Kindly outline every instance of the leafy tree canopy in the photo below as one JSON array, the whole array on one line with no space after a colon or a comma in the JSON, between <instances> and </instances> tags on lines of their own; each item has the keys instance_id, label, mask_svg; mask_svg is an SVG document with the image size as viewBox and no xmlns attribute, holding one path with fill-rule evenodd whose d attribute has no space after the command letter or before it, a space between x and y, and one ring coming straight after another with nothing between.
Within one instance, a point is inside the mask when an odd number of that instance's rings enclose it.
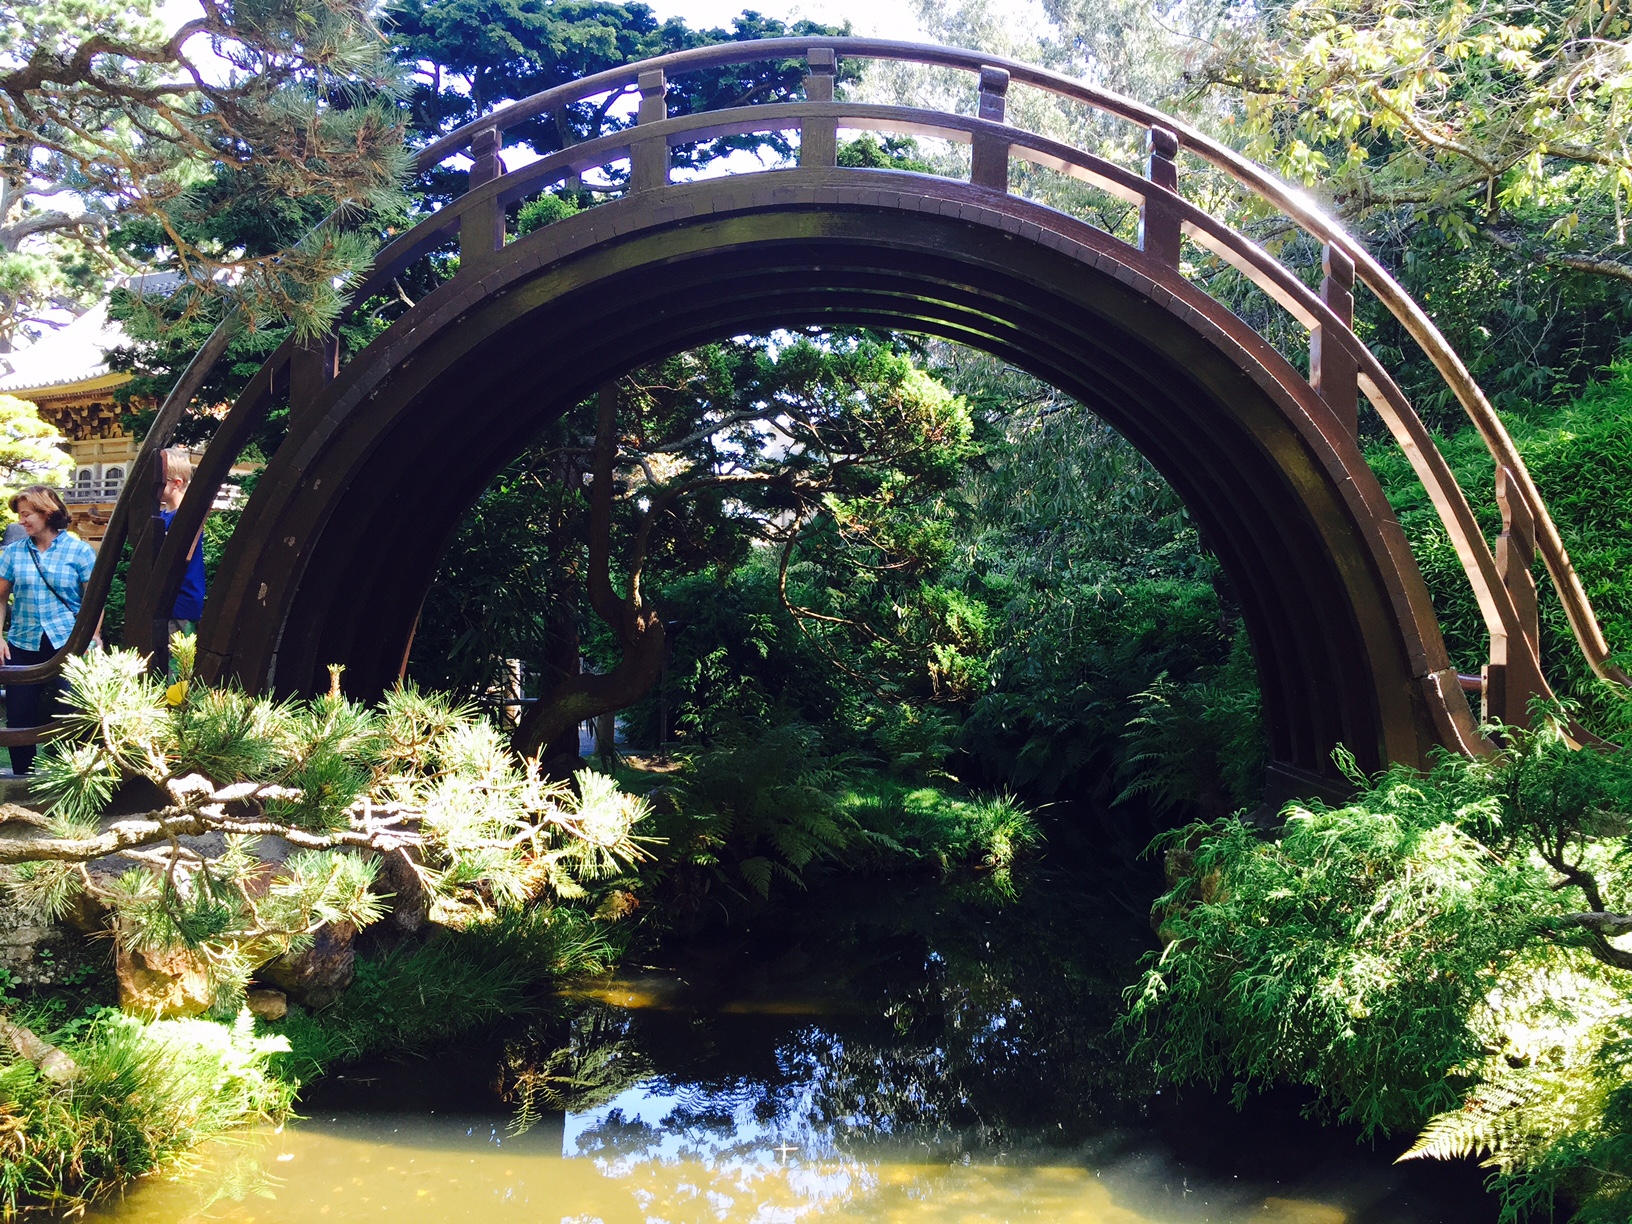
<instances>
[{"instance_id":1,"label":"leafy tree canopy","mask_svg":"<svg viewBox=\"0 0 1632 1224\"><path fill-rule=\"evenodd\" d=\"M0 515L8 522L16 519L7 504L11 494L26 485L38 483L56 485L65 484L72 469L72 461L64 449L64 441L51 426L41 419L34 404L10 395L0 394Z\"/></svg>"},{"instance_id":2,"label":"leafy tree canopy","mask_svg":"<svg viewBox=\"0 0 1632 1224\"><path fill-rule=\"evenodd\" d=\"M867 336L831 337L821 341L786 336L715 344L640 370L571 413L528 454L536 478L558 482L584 508L574 513L518 470L497 491L513 500L518 493L558 531L571 531L550 563L556 597L575 609L582 598L615 637L601 676L577 676L575 647L558 687L530 712L520 735L530 751L586 716L625 706L649 689L661 662L662 620L645 587L650 566L675 574L740 565L755 547L774 548L781 601L819 641L832 631L858 635L870 644L867 668L927 675L936 640L956 621L956 610L921 584L926 567L946 549L944 530L922 507L952 486L977 452L973 422L966 405L900 351ZM429 632L438 623L503 626L513 619L472 606L453 612L466 593L442 583L429 604L415 657L440 670L452 643ZM545 661L513 648L530 639L468 633L461 637L481 660L470 674L492 677L503 658L523 657L534 667ZM800 594L799 563L812 548L855 559L807 597ZM450 558L458 566L466 548L488 549L490 538L467 530ZM892 575L891 595L876 604L862 589L877 590L879 572Z\"/></svg>"},{"instance_id":3,"label":"leafy tree canopy","mask_svg":"<svg viewBox=\"0 0 1632 1224\"><path fill-rule=\"evenodd\" d=\"M64 281L41 270L41 261L88 259L105 268L129 267L160 251L183 283L170 297L183 314L209 311L220 297L240 307L251 325L287 319L303 332L318 328L339 306L335 285L368 258L368 244L339 230L256 249L240 239L222 215L284 210L288 199L309 199L325 210L373 210L395 203L404 171L403 124L394 104L402 78L364 4L285 0L236 6L201 0L201 15L166 33L150 0L49 0L0 8L0 263L14 292L0 334L10 337Z\"/></svg>"}]
</instances>

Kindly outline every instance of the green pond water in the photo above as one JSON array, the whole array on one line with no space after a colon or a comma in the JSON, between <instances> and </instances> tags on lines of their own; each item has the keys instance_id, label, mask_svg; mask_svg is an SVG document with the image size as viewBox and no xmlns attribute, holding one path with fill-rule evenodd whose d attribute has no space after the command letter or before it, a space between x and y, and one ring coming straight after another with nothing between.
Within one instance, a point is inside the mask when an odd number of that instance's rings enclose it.
<instances>
[{"instance_id":1,"label":"green pond water","mask_svg":"<svg viewBox=\"0 0 1632 1224\"><path fill-rule=\"evenodd\" d=\"M145 1181L87 1218L131 1224L391 1221L546 1221L550 1224L841 1221L983 1224L996 1221L1231 1222L1274 1224L1484 1224L1497 1214L1473 1167L1393 1162L1407 1137L1369 1147L1301 1117L1302 1098L1272 1095L1238 1112L1221 1095L1161 1091L1110 1030L1137 958L1152 945L1141 911L1150 882L1037 872L1006 905L980 890L867 882L828 889L755 928L671 945L614 977L582 983L504 1032L429 1056L354 1067L313 1087L303 1101L304 1120L215 1142L187 1170Z\"/></svg>"}]
</instances>

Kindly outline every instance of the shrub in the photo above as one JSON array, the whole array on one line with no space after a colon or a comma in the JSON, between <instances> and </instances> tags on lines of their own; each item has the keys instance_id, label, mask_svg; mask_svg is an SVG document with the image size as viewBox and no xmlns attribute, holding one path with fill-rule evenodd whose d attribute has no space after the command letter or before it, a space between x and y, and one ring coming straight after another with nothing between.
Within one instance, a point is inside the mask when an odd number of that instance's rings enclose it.
<instances>
[{"instance_id":1,"label":"shrub","mask_svg":"<svg viewBox=\"0 0 1632 1224\"><path fill-rule=\"evenodd\" d=\"M1292 806L1280 837L1265 842L1236 818L1181 830L1166 841L1172 890L1159 900L1165 948L1132 991L1125 1026L1136 1036L1134 1055L1177 1081L1234 1082L1237 1097L1278 1081L1312 1088L1316 1110L1359 1125L1363 1134L1424 1127L1410 1157L1482 1155L1503 1194L1505 1219L1550 1204L1561 1191L1581 1206L1581 1220L1625 1220L1632 1200L1632 954L1612 941L1632 927L1626 853L1632 822L1632 753L1573 751L1555 720L1533 732L1506 730L1507 752L1485 760L1445 759L1426 777L1399 768L1375 780L1347 807Z\"/></svg>"}]
</instances>

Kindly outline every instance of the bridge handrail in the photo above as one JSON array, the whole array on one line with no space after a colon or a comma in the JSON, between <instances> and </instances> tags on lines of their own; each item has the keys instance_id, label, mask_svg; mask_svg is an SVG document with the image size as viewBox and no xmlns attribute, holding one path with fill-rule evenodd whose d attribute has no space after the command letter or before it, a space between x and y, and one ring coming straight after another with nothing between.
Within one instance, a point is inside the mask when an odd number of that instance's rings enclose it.
<instances>
[{"instance_id":1,"label":"bridge handrail","mask_svg":"<svg viewBox=\"0 0 1632 1224\"><path fill-rule=\"evenodd\" d=\"M701 112L645 122L555 152L466 192L385 246L352 301L359 305L441 241L461 231L467 215L484 204L510 204L570 174L631 155L631 144L660 139L669 146L746 132L800 128L808 118L969 140L987 136L1014 154L1088 178L1125 199L1165 198L1177 209L1185 233L1227 259L1303 323L1350 353L1361 373L1361 387L1406 451L1448 526L1489 628L1514 643L1525 640L1517 613L1467 499L1409 402L1374 356L1301 280L1266 252L1178 195L1175 181L1161 185L1084 150L1007 124L955 113L858 103L785 102ZM776 58L809 58L814 51L861 58L888 58L979 72L1000 69L1019 81L1149 128L1173 133L1176 142L1236 179L1315 237L1352 260L1357 274L1424 349L1474 423L1535 522L1538 543L1582 651L1598 675L1625 684L1626 677L1608 663L1609 648L1553 522L1500 419L1430 319L1379 264L1310 198L1194 129L1139 103L1018 61L958 49L875 39L788 38L693 49L614 69L534 95L471 122L426 147L416 161L421 171L469 148L479 136L613 89L639 83L644 73L693 71ZM64 657L86 646L111 583L121 544L134 533L133 506L151 483L154 459L229 340L236 323L230 315L214 332L170 393L144 443L116 508L73 635L51 660L26 668L0 667L0 682L30 683L59 673ZM292 349L286 344L266 365L223 429L264 405L276 378L287 378ZM203 517L189 490L172 535L192 537ZM178 542L168 539L155 558L157 571L175 559ZM0 744L28 741L35 728L0 731Z\"/></svg>"},{"instance_id":2,"label":"bridge handrail","mask_svg":"<svg viewBox=\"0 0 1632 1224\"><path fill-rule=\"evenodd\" d=\"M1598 677L1626 686L1632 683L1621 669L1610 663L1611 650L1559 532L1514 442L1481 388L1431 319L1379 263L1310 197L1199 130L1126 96L1012 58L938 45L858 37L789 37L690 49L612 69L532 95L473 120L427 146L415 161L421 172L462 151L484 130L504 131L524 121L599 94L638 83L641 72L689 73L771 59L803 57L816 48L829 48L839 57L882 59L964 70L1003 69L1015 81L1086 105L1139 126L1167 128L1177 136L1180 145L1252 191L1316 239L1341 251L1355 264L1357 278L1371 290L1429 358L1481 436L1498 470L1511 471L1516 492L1534 520L1538 545L1583 655Z\"/></svg>"}]
</instances>

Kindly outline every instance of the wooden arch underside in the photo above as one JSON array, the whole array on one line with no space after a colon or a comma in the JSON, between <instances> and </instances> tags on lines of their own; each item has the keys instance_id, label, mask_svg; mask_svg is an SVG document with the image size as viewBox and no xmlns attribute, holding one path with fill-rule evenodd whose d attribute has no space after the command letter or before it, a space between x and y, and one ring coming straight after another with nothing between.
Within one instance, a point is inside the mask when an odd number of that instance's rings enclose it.
<instances>
[{"instance_id":1,"label":"wooden arch underside","mask_svg":"<svg viewBox=\"0 0 1632 1224\"><path fill-rule=\"evenodd\" d=\"M1477 738L1417 568L1391 509L1350 435L1305 380L1245 324L1168 270L1107 235L1048 209L944 179L843 170L793 170L642 192L539 230L440 288L352 361L295 421L256 489L214 583L200 632L200 670L207 679L234 677L254 691L311 692L327 685L326 664L346 663L348 691L371 697L399 677L422 600L465 508L544 425L604 382L639 364L712 339L780 326L866 325L936 334L998 354L1078 398L1123 433L1157 466L1190 508L1236 589L1259 664L1273 769L1297 785L1335 776L1331 750L1345 744L1367 770Z\"/></svg>"}]
</instances>

